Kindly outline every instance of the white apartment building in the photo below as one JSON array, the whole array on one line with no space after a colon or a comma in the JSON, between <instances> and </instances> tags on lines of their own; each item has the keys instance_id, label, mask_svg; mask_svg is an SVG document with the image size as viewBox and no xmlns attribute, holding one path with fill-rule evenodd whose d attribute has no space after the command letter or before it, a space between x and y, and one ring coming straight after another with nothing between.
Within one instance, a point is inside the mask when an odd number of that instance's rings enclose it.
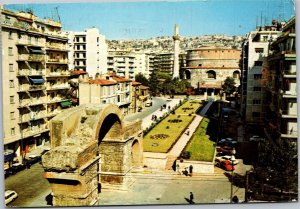
<instances>
[{"instance_id":1,"label":"white apartment building","mask_svg":"<svg viewBox=\"0 0 300 209\"><path fill-rule=\"evenodd\" d=\"M107 66L107 71L112 73L116 73L116 75L121 77L128 78L133 80L135 79L136 71L136 58L134 54L128 51L109 51L108 53Z\"/></svg>"},{"instance_id":2,"label":"white apartment building","mask_svg":"<svg viewBox=\"0 0 300 209\"><path fill-rule=\"evenodd\" d=\"M135 52L135 62L136 64L135 75L140 73L146 77L148 80L153 70L153 60L154 56L146 53L140 52Z\"/></svg>"},{"instance_id":3,"label":"white apartment building","mask_svg":"<svg viewBox=\"0 0 300 209\"><path fill-rule=\"evenodd\" d=\"M264 104L266 103L266 97L264 80L267 79L263 69L267 67L267 57L269 52L269 48L271 41L276 39L278 32L274 26L267 26L260 28L256 31L253 31L248 34L243 46L242 55L242 91L241 102L242 114L246 122L255 124L263 123L265 116Z\"/></svg>"},{"instance_id":4,"label":"white apartment building","mask_svg":"<svg viewBox=\"0 0 300 209\"><path fill-rule=\"evenodd\" d=\"M46 19L40 19L32 13L16 12L1 9L2 63L2 93L3 105L3 141L5 150L9 149L16 153L18 156L23 155L31 150L49 143L49 130L48 121L57 114L72 104L66 95L69 88L68 79L69 75L68 66L68 62L67 37L61 34L61 23Z\"/></svg>"},{"instance_id":5,"label":"white apartment building","mask_svg":"<svg viewBox=\"0 0 300 209\"><path fill-rule=\"evenodd\" d=\"M90 78L95 78L107 72L107 44L105 40L105 36L100 34L98 28L91 28L86 30L83 32L67 32L69 40L69 50L70 48L69 55L70 61L69 68L73 70L82 70L88 73Z\"/></svg>"}]
</instances>

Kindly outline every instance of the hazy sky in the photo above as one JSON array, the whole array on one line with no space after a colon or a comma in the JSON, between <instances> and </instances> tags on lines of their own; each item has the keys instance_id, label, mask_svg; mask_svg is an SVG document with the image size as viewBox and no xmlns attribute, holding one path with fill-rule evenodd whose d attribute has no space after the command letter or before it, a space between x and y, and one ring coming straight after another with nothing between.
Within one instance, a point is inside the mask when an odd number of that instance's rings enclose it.
<instances>
[{"instance_id":1,"label":"hazy sky","mask_svg":"<svg viewBox=\"0 0 300 209\"><path fill-rule=\"evenodd\" d=\"M179 24L180 30L180 35L189 36L212 34L244 35L248 32L255 29L256 23L261 24L270 24L272 19L276 19L289 20L294 13L292 0L208 0L180 1L172 0L174 1L152 2L110 2L94 3L65 3L61 4L57 3L48 4L11 4L6 6L6 8L17 10L24 10L31 9L40 19L44 17L58 19L57 10L63 26L63 30L81 31L93 26L97 27L104 36L108 39L141 39L160 36L169 36L173 34L174 27L175 23ZM7 3L12 1L3 1Z\"/></svg>"}]
</instances>

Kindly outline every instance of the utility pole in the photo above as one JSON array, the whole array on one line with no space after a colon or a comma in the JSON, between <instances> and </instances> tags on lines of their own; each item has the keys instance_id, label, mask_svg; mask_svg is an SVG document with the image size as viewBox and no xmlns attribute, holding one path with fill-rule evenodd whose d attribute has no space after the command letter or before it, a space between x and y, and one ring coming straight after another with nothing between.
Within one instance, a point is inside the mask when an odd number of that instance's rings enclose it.
<instances>
[{"instance_id":1,"label":"utility pole","mask_svg":"<svg viewBox=\"0 0 300 209\"><path fill-rule=\"evenodd\" d=\"M246 171L246 180L245 185L246 183L245 188L245 201L247 204L248 200L248 191L249 187L248 189L249 179L249 171Z\"/></svg>"}]
</instances>

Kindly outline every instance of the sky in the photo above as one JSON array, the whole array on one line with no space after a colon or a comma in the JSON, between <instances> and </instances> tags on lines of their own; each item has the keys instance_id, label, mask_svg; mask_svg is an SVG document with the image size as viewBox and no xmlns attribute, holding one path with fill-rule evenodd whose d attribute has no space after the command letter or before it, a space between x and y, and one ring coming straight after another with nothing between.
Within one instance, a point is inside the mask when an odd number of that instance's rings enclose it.
<instances>
[{"instance_id":1,"label":"sky","mask_svg":"<svg viewBox=\"0 0 300 209\"><path fill-rule=\"evenodd\" d=\"M289 20L294 13L294 6L291 0L199 0L187 1L183 0L155 1L136 2L132 1L122 2L104 2L80 3L67 1L67 3L48 3L44 4L39 1L24 1L19 0L17 4L10 4L16 2L11 0L3 3L10 3L4 8L15 10L32 10L34 14L41 18L49 18L58 20L58 12L64 31L83 31L88 28L95 27L99 29L101 34L110 40L114 39L118 40L122 39L126 40L131 39L143 39L161 36L169 36L173 35L175 24L179 24L179 31L181 36L192 36L217 34L236 35L244 35L249 32L255 30L256 24L261 25L270 24L272 19ZM27 2L40 2L32 4ZM82 0L81 2L87 2Z\"/></svg>"}]
</instances>

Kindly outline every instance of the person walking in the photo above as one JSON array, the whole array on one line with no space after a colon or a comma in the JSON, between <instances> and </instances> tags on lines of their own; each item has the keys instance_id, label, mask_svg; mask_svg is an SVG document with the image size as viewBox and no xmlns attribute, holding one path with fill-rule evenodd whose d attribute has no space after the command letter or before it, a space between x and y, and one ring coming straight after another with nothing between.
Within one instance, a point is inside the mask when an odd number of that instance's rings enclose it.
<instances>
[{"instance_id":1,"label":"person walking","mask_svg":"<svg viewBox=\"0 0 300 209\"><path fill-rule=\"evenodd\" d=\"M191 165L190 164L189 169L190 177L192 177L193 173L193 166Z\"/></svg>"},{"instance_id":2,"label":"person walking","mask_svg":"<svg viewBox=\"0 0 300 209\"><path fill-rule=\"evenodd\" d=\"M194 200L193 202L194 196L192 192L190 192L190 193L190 204L194 204Z\"/></svg>"}]
</instances>

